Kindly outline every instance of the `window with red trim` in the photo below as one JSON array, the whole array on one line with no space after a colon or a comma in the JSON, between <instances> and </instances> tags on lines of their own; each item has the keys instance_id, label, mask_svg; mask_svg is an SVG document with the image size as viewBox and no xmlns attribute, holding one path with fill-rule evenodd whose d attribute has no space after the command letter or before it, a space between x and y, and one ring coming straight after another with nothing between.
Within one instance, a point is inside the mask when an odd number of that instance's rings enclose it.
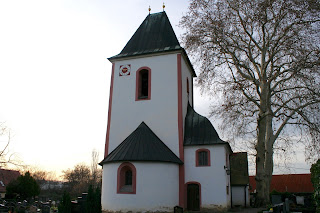
<instances>
[{"instance_id":1,"label":"window with red trim","mask_svg":"<svg viewBox=\"0 0 320 213\"><path fill-rule=\"evenodd\" d=\"M121 164L118 169L117 180L117 193L124 194L135 194L136 192L136 170L133 164L127 162L122 164Z\"/></svg>"},{"instance_id":2,"label":"window with red trim","mask_svg":"<svg viewBox=\"0 0 320 213\"><path fill-rule=\"evenodd\" d=\"M198 167L205 166L209 166L211 165L210 160L210 150L206 149L198 149L196 152L196 166Z\"/></svg>"},{"instance_id":3,"label":"window with red trim","mask_svg":"<svg viewBox=\"0 0 320 213\"><path fill-rule=\"evenodd\" d=\"M149 68L145 67L138 69L136 76L136 100L150 100L151 96L151 71Z\"/></svg>"}]
</instances>

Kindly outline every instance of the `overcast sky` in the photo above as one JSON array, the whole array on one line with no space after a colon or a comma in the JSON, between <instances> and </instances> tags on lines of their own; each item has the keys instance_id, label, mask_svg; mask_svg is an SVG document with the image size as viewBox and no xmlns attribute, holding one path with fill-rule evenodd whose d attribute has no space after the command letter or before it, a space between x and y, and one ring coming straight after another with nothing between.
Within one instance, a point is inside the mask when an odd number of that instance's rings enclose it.
<instances>
[{"instance_id":1,"label":"overcast sky","mask_svg":"<svg viewBox=\"0 0 320 213\"><path fill-rule=\"evenodd\" d=\"M0 0L0 121L5 121L13 136L11 140L10 151L15 153L27 164L36 166L50 171L54 170L58 172L71 168L76 164L82 162L90 164L92 150L96 148L102 161L106 132L108 104L111 70L111 63L106 59L119 53L148 14L149 4L152 13L161 12L163 1L157 0L124 0L118 1L96 0ZM179 19L187 12L188 0L171 0L165 2L165 10L178 37L181 38L182 30L178 27ZM200 96L197 89L195 96L195 108L201 115L207 115L210 101L208 97ZM295 168L303 168L303 170L291 170L291 172L306 173L308 167L300 155L298 163L293 164ZM0 148L5 142L0 141Z\"/></svg>"}]
</instances>

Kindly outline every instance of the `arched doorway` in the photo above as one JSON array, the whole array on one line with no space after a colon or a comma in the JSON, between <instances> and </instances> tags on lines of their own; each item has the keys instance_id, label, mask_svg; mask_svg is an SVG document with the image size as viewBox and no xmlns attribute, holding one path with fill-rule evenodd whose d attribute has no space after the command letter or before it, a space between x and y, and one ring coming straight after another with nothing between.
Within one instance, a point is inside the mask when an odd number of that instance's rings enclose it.
<instances>
[{"instance_id":1,"label":"arched doorway","mask_svg":"<svg viewBox=\"0 0 320 213\"><path fill-rule=\"evenodd\" d=\"M199 211L200 209L200 184L196 183L187 183L187 209L190 210L195 211Z\"/></svg>"}]
</instances>

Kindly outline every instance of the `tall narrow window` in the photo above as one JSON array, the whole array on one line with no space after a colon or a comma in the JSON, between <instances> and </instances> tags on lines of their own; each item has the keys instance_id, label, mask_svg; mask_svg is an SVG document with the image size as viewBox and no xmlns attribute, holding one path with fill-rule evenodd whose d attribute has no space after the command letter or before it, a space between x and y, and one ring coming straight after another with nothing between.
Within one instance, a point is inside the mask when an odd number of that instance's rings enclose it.
<instances>
[{"instance_id":1,"label":"tall narrow window","mask_svg":"<svg viewBox=\"0 0 320 213\"><path fill-rule=\"evenodd\" d=\"M117 180L117 193L122 194L135 194L136 192L136 170L133 164L127 162L122 164L121 164L118 169Z\"/></svg>"},{"instance_id":2,"label":"tall narrow window","mask_svg":"<svg viewBox=\"0 0 320 213\"><path fill-rule=\"evenodd\" d=\"M146 67L142 67L137 71L136 78L136 100L150 100L151 96L151 72L150 68Z\"/></svg>"},{"instance_id":3,"label":"tall narrow window","mask_svg":"<svg viewBox=\"0 0 320 213\"><path fill-rule=\"evenodd\" d=\"M198 149L196 152L196 165L197 167L206 166L210 166L210 151L207 149Z\"/></svg>"},{"instance_id":4,"label":"tall narrow window","mask_svg":"<svg viewBox=\"0 0 320 213\"><path fill-rule=\"evenodd\" d=\"M189 95L189 79L187 77L187 92Z\"/></svg>"},{"instance_id":5,"label":"tall narrow window","mask_svg":"<svg viewBox=\"0 0 320 213\"><path fill-rule=\"evenodd\" d=\"M132 185L132 171L131 170L127 170L125 173L125 185Z\"/></svg>"},{"instance_id":6,"label":"tall narrow window","mask_svg":"<svg viewBox=\"0 0 320 213\"><path fill-rule=\"evenodd\" d=\"M202 151L198 153L199 166L207 166L208 164L208 152L204 151Z\"/></svg>"},{"instance_id":7,"label":"tall narrow window","mask_svg":"<svg viewBox=\"0 0 320 213\"><path fill-rule=\"evenodd\" d=\"M139 74L139 81L140 79L139 86L139 99L146 99L148 96L148 70L141 70Z\"/></svg>"}]
</instances>

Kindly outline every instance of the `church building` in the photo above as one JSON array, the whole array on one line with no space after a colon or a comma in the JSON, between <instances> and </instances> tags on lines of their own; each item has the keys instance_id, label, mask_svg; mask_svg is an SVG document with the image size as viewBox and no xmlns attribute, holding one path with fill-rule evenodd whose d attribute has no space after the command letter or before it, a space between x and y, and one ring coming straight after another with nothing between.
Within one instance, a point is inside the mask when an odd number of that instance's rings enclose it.
<instances>
[{"instance_id":1,"label":"church building","mask_svg":"<svg viewBox=\"0 0 320 213\"><path fill-rule=\"evenodd\" d=\"M232 152L230 144L220 139L215 129L207 118L198 114L194 109L193 88L193 80L196 74L185 50L181 47L165 12L161 12L148 15L120 53L108 59L112 64L107 130L104 160L99 164L103 167L102 186L102 210L109 212L173 212L174 206L179 206L187 210L225 210L231 207L231 194L229 157Z\"/></svg>"}]
</instances>

